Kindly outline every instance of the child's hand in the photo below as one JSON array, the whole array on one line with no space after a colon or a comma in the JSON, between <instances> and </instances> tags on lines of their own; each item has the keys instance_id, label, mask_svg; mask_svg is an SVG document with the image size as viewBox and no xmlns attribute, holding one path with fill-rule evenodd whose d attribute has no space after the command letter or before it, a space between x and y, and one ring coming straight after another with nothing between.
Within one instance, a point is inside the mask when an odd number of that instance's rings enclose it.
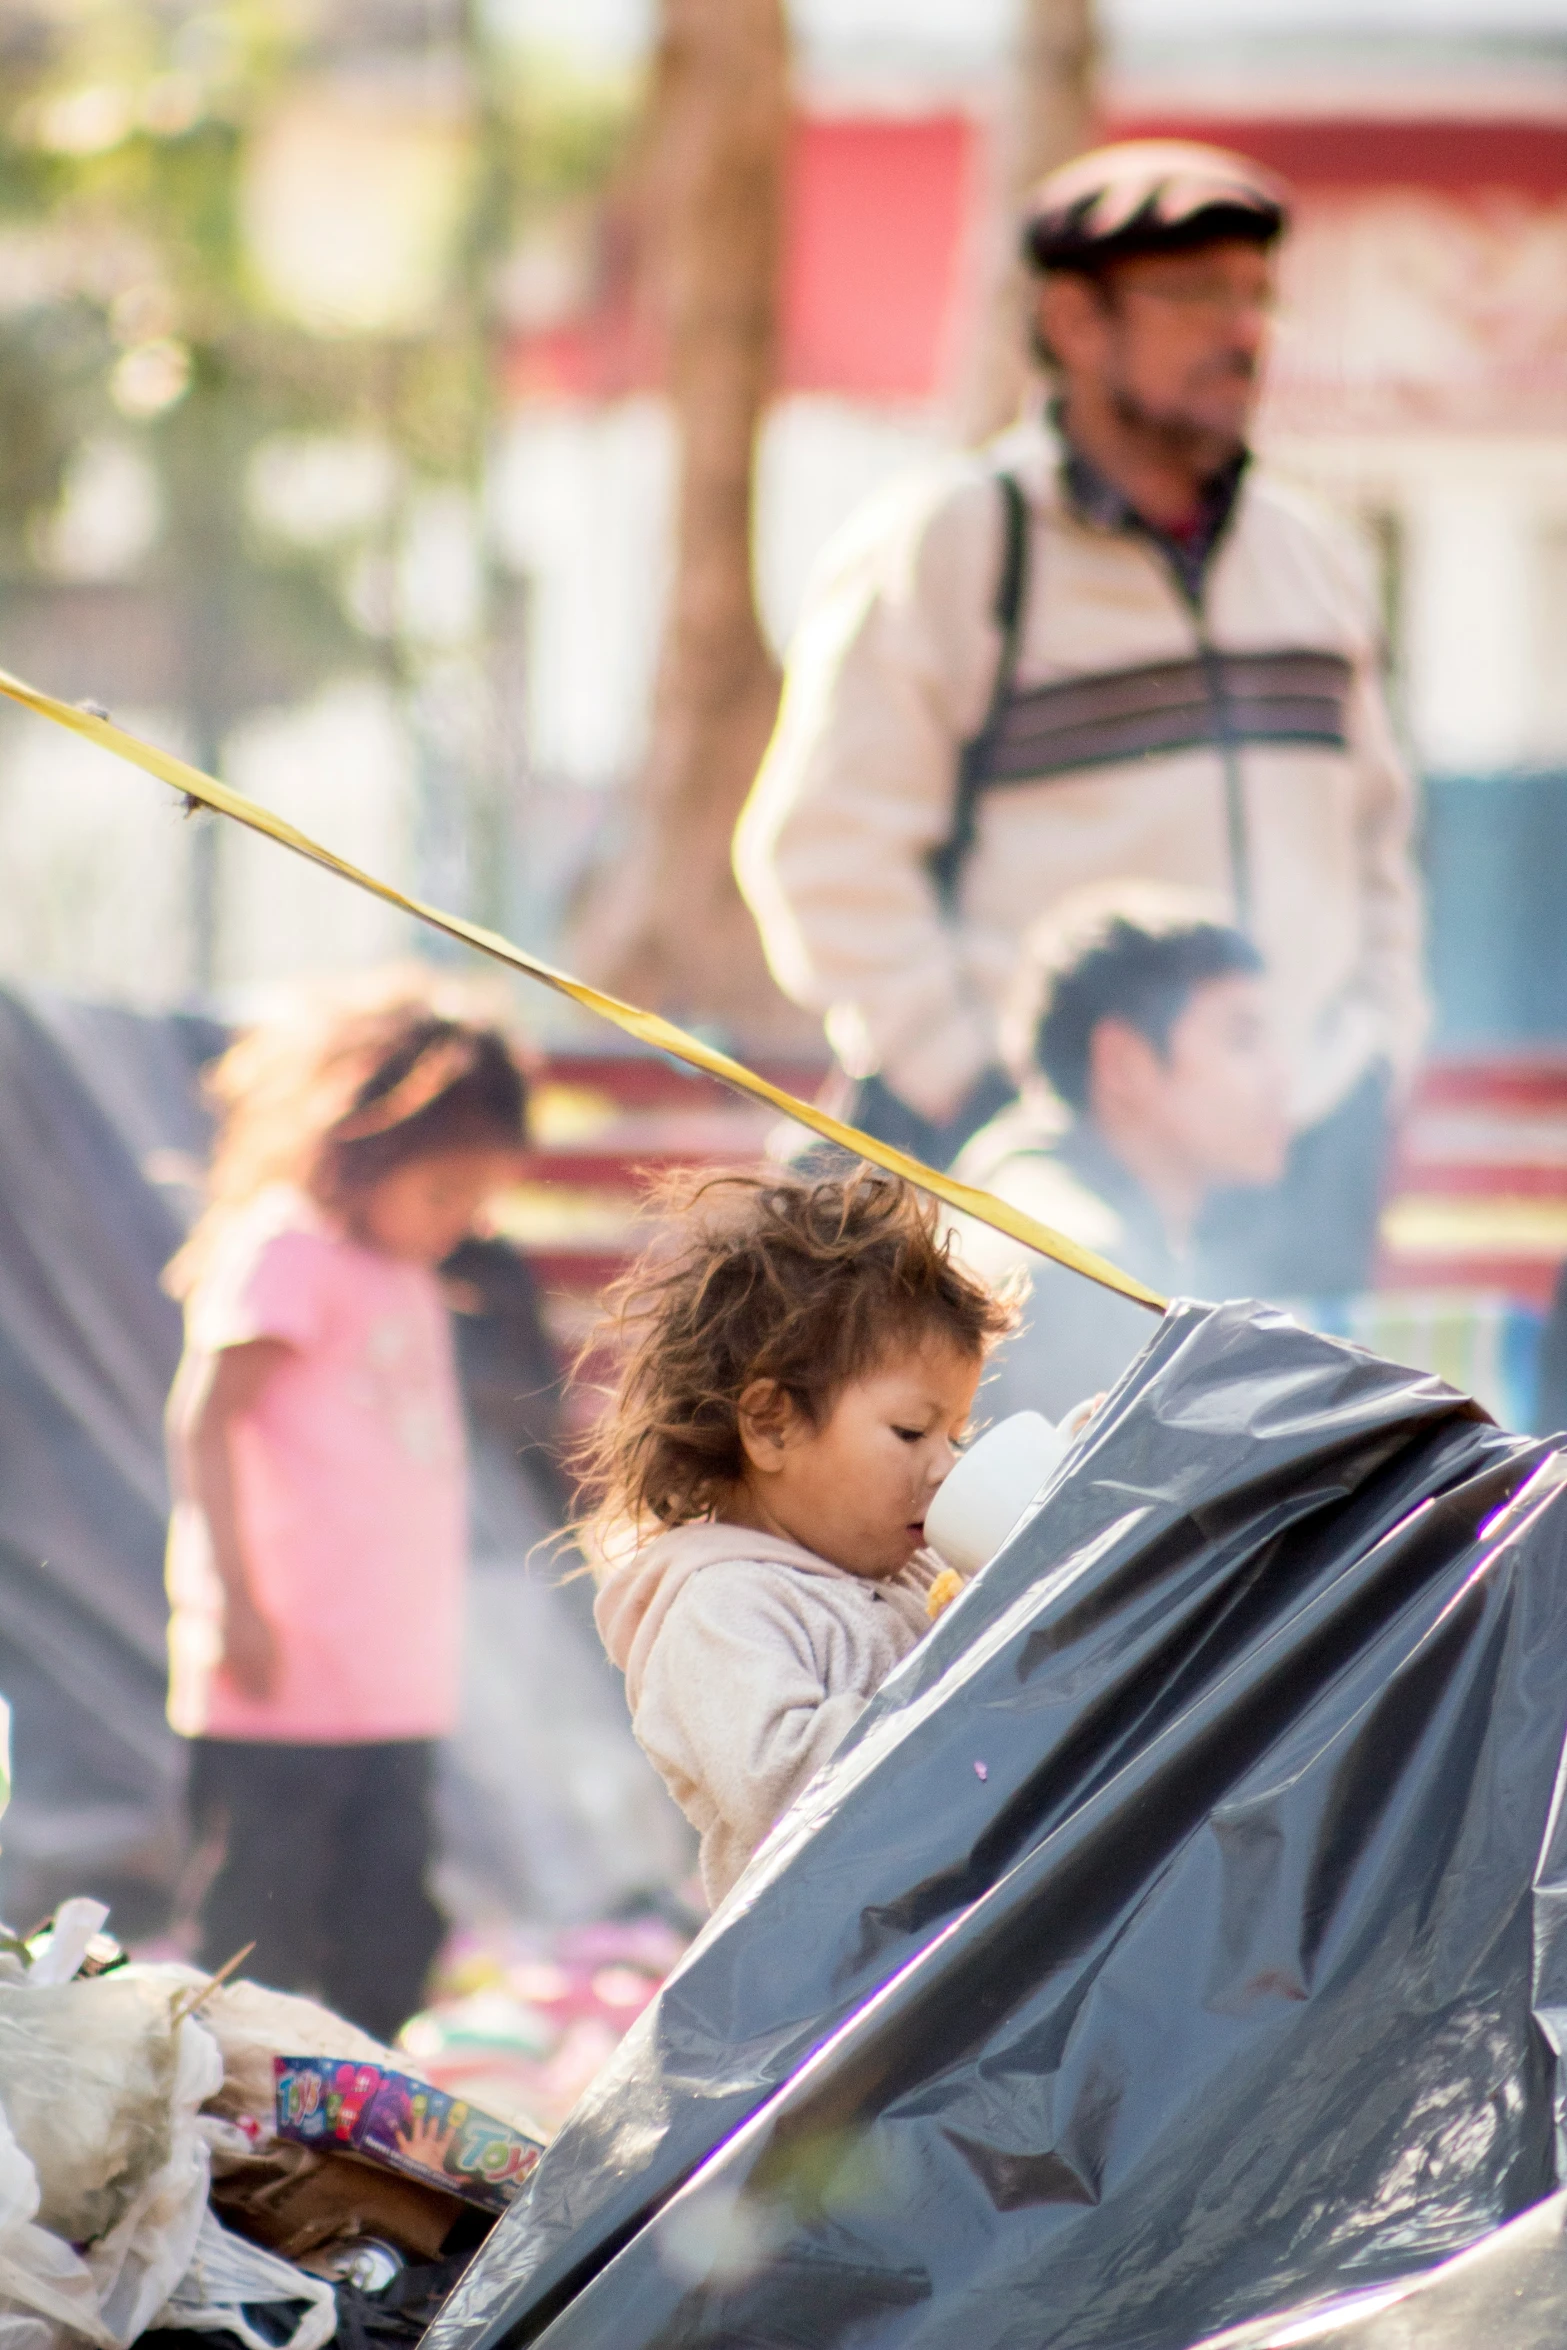
<instances>
[{"instance_id":1,"label":"child's hand","mask_svg":"<svg viewBox=\"0 0 1567 2350\"><path fill-rule=\"evenodd\" d=\"M239 1600L230 1592L226 1604L223 1639L223 1666L242 1694L257 1700L268 1700L276 1694L281 1678L281 1658L277 1636L271 1624L248 1599Z\"/></svg>"},{"instance_id":2,"label":"child's hand","mask_svg":"<svg viewBox=\"0 0 1567 2350\"><path fill-rule=\"evenodd\" d=\"M942 1569L932 1582L926 1596L926 1612L931 1621L935 1621L966 1587L966 1579L955 1570L949 1567Z\"/></svg>"},{"instance_id":3,"label":"child's hand","mask_svg":"<svg viewBox=\"0 0 1567 2350\"><path fill-rule=\"evenodd\" d=\"M1107 1391L1102 1391L1073 1407L1061 1423L1062 1430L1071 1440L1081 1434L1094 1414L1105 1401Z\"/></svg>"}]
</instances>

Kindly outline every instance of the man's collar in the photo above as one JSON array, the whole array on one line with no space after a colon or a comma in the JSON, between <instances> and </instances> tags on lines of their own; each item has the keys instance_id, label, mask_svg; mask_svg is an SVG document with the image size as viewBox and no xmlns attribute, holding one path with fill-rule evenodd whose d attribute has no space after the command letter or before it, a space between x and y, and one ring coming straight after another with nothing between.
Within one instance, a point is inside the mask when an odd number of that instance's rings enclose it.
<instances>
[{"instance_id":1,"label":"man's collar","mask_svg":"<svg viewBox=\"0 0 1567 2350\"><path fill-rule=\"evenodd\" d=\"M1088 1113L1079 1114L1058 1143L1054 1156L1119 1215L1134 1242L1136 1255L1145 1277L1170 1285L1180 1280L1189 1252L1173 1246L1156 1202L1136 1175L1119 1158Z\"/></svg>"},{"instance_id":2,"label":"man's collar","mask_svg":"<svg viewBox=\"0 0 1567 2350\"><path fill-rule=\"evenodd\" d=\"M1113 1152L1096 1123L1085 1110L1075 1115L1056 1145L1056 1155L1080 1178L1119 1208L1143 1204L1152 1205L1137 1178Z\"/></svg>"},{"instance_id":3,"label":"man's collar","mask_svg":"<svg viewBox=\"0 0 1567 2350\"><path fill-rule=\"evenodd\" d=\"M1195 529L1180 535L1147 521L1126 496L1071 439L1060 402L1052 403L1051 420L1062 449L1061 476L1069 504L1082 519L1108 531L1134 532L1153 541L1172 564L1190 592L1199 587L1206 563L1231 516L1251 454L1244 447L1203 485Z\"/></svg>"}]
</instances>

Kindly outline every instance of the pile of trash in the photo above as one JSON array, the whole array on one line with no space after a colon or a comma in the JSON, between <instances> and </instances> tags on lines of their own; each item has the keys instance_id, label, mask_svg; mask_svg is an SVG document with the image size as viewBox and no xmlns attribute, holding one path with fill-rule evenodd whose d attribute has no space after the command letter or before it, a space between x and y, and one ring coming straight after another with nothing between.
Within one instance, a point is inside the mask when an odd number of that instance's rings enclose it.
<instances>
[{"instance_id":1,"label":"pile of trash","mask_svg":"<svg viewBox=\"0 0 1567 2350\"><path fill-rule=\"evenodd\" d=\"M113 2350L210 2334L252 2350L315 2350L335 2338L365 2346L415 2340L538 2162L545 2136L430 2081L410 2052L389 2050L312 2001L172 1963L131 1961L105 1933L103 1904L73 1899L32 1937L0 1939L0 2350L50 2350L74 2340Z\"/></svg>"},{"instance_id":2,"label":"pile of trash","mask_svg":"<svg viewBox=\"0 0 1567 2350\"><path fill-rule=\"evenodd\" d=\"M561 2124L684 1954L690 1937L660 1916L647 1915L549 1930L514 1926L458 1930L441 1956L431 2005L401 2029L397 2045L427 2080L496 2113L551 2132Z\"/></svg>"}]
</instances>

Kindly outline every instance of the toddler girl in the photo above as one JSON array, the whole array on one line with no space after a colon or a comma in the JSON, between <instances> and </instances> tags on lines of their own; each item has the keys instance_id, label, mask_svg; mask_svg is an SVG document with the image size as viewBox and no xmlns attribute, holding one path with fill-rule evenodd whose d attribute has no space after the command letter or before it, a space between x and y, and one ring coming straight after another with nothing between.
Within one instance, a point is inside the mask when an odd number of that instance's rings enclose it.
<instances>
[{"instance_id":1,"label":"toddler girl","mask_svg":"<svg viewBox=\"0 0 1567 2350\"><path fill-rule=\"evenodd\" d=\"M655 1246L619 1287L615 1328L625 1352L617 1392L587 1451L599 1502L594 1532L606 1565L594 1610L607 1648L625 1675L635 1734L701 1838L701 1873L711 1903L723 1898L759 1842L928 1627L922 1521L968 1420L988 1344L1011 1324L1011 1310L952 1261L931 1207L903 1182L868 1171L822 1179L721 1177L690 1195L671 1247Z\"/></svg>"},{"instance_id":2,"label":"toddler girl","mask_svg":"<svg viewBox=\"0 0 1567 2350\"><path fill-rule=\"evenodd\" d=\"M191 1743L190 1797L197 1840L217 1868L203 1901L201 1963L214 1966L254 1939L248 1973L282 1988L308 1990L384 2038L415 2008L442 1926L424 1885L434 1744L455 1726L465 1551L464 1443L450 1332L436 1269L468 1233L483 1202L522 1169L526 1084L500 1032L438 1011L427 993L407 992L253 1034L225 1055L212 1084L222 1115L207 1212L169 1274L186 1307L186 1346L169 1404L175 1505L169 1543L171 1722Z\"/></svg>"}]
</instances>

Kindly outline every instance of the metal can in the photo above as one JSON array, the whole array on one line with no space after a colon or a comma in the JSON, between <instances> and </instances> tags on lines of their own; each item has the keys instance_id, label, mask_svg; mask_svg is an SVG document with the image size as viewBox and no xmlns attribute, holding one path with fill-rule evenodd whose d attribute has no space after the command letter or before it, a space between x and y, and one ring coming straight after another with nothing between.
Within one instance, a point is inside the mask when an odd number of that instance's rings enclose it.
<instances>
[{"instance_id":1,"label":"metal can","mask_svg":"<svg viewBox=\"0 0 1567 2350\"><path fill-rule=\"evenodd\" d=\"M395 2247L377 2238L358 2238L333 2248L329 2273L335 2283L348 2285L368 2297L376 2297L386 2292L407 2267L405 2256Z\"/></svg>"}]
</instances>

